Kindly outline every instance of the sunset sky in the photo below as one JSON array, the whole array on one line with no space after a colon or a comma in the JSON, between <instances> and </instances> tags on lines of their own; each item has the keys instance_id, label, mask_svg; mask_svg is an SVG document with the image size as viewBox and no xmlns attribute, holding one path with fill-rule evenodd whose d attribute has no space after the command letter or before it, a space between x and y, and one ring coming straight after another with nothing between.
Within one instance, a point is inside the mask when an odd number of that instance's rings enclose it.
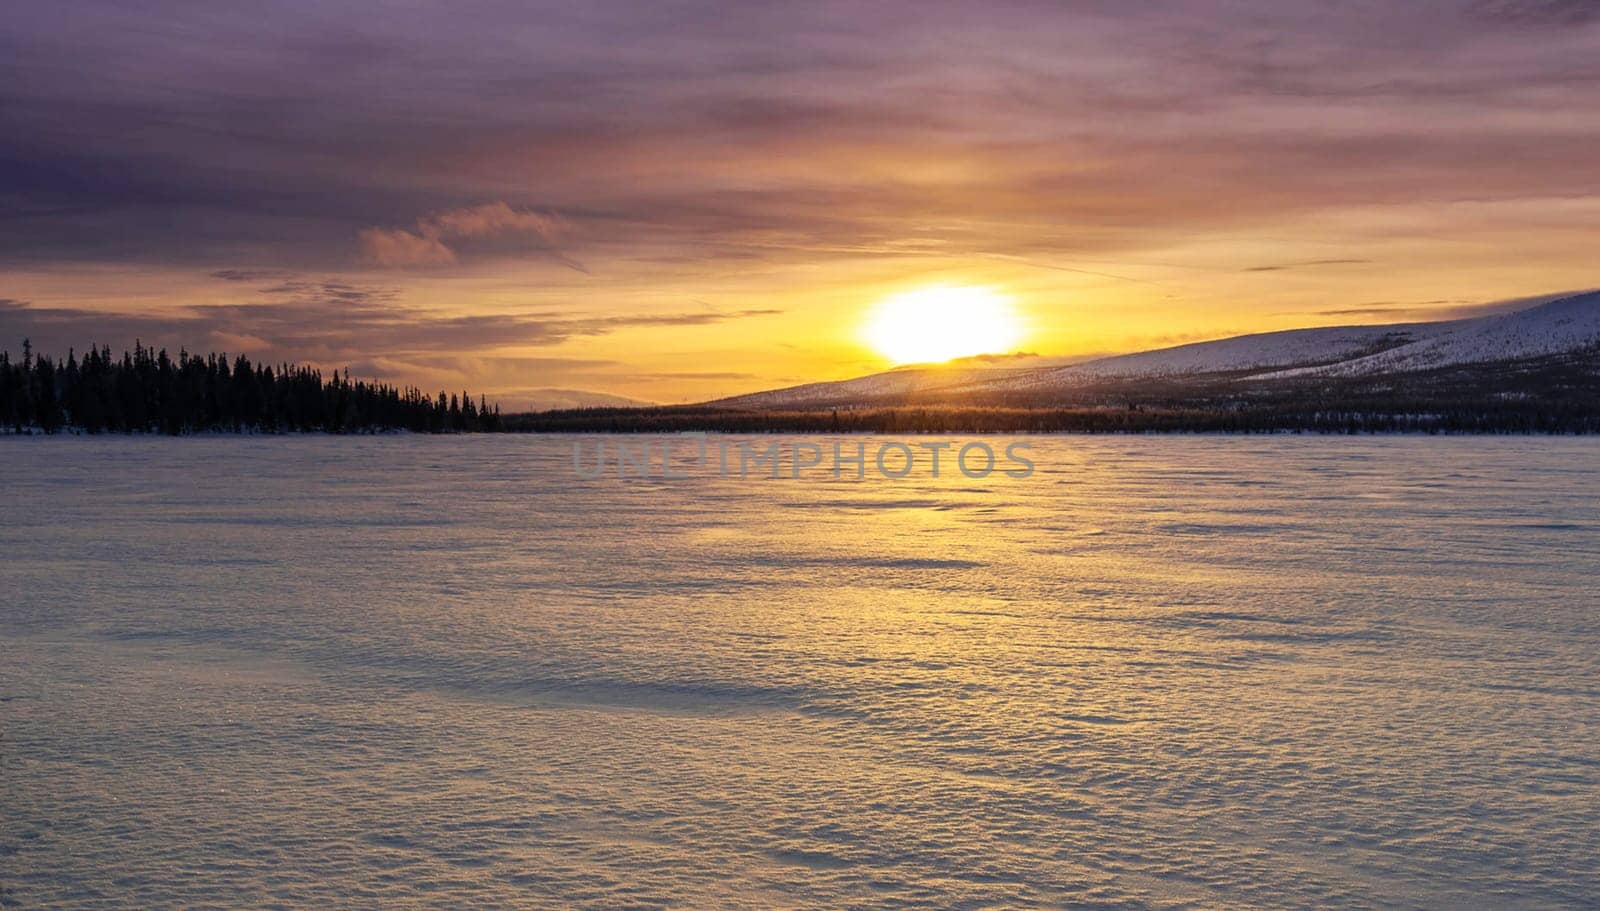
<instances>
[{"instance_id":1,"label":"sunset sky","mask_svg":"<svg viewBox=\"0 0 1600 911\"><path fill-rule=\"evenodd\" d=\"M666 403L885 370L891 357L866 339L880 301L930 286L978 286L1013 301L1022 330L1017 349L1043 356L1085 356L1296 326L1447 318L1503 299L1600 286L1600 4L1590 0L1480 0L1476 2L913 2L271 3L9 0L0 16L0 346L17 352L25 335L40 349L145 343L312 362L398 383L489 392L511 407L550 400L544 389L585 390Z\"/></svg>"}]
</instances>

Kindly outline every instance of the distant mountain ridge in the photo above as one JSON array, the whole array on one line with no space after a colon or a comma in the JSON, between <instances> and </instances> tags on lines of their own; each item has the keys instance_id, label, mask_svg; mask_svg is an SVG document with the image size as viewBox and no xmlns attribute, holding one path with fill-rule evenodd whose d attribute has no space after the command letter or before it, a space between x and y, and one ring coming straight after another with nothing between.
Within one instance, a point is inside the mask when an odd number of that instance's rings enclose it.
<instances>
[{"instance_id":1,"label":"distant mountain ridge","mask_svg":"<svg viewBox=\"0 0 1600 911\"><path fill-rule=\"evenodd\" d=\"M1025 393L1036 399L1058 393L1064 397L1095 382L1115 380L1183 381L1222 376L1241 383L1319 377L1372 377L1467 365L1501 363L1600 349L1600 290L1559 297L1521 310L1473 318L1400 324L1310 328L1254 334L1103 358L1073 365L1029 368L996 368L963 364L906 368L848 380L810 384L707 402L708 406L760 410L871 403L894 397L915 396L923 401Z\"/></svg>"},{"instance_id":2,"label":"distant mountain ridge","mask_svg":"<svg viewBox=\"0 0 1600 911\"><path fill-rule=\"evenodd\" d=\"M580 408L651 407L657 403L623 396L580 389L547 387L501 391L497 396L510 411L533 411Z\"/></svg>"}]
</instances>

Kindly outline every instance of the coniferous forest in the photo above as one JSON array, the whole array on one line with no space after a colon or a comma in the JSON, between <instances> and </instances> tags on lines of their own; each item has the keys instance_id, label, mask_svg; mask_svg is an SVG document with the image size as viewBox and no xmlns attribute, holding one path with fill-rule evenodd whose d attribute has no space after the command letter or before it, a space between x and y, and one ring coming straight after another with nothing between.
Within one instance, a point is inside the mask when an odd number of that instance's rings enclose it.
<instances>
[{"instance_id":1,"label":"coniferous forest","mask_svg":"<svg viewBox=\"0 0 1600 911\"><path fill-rule=\"evenodd\" d=\"M500 428L500 410L466 394L431 397L419 390L357 380L336 371L328 378L315 368L295 364L257 365L241 354L230 361L226 354L191 355L181 350L176 358L138 343L133 351L114 357L109 347L91 348L80 356L71 350L64 360L36 354L25 340L20 361L0 351L0 432L80 430L86 432L141 432L177 435L198 432L314 432L353 433L398 430L432 433L495 431Z\"/></svg>"}]
</instances>

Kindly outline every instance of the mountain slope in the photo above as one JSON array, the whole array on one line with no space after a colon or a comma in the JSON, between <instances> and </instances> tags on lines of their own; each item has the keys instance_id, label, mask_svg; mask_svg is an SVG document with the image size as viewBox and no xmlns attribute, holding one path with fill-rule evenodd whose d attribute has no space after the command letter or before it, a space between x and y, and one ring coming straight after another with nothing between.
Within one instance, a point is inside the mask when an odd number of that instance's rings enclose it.
<instances>
[{"instance_id":1,"label":"mountain slope","mask_svg":"<svg viewBox=\"0 0 1600 911\"><path fill-rule=\"evenodd\" d=\"M1364 376L1429 369L1449 365L1523 359L1576 351L1600 345L1600 290L1561 298L1526 310L1436 325L1446 329L1405 345L1331 365L1304 367L1270 374L1263 379L1303 375Z\"/></svg>"},{"instance_id":2,"label":"mountain slope","mask_svg":"<svg viewBox=\"0 0 1600 911\"><path fill-rule=\"evenodd\" d=\"M1091 378L1149 377L1269 369L1292 365L1336 363L1411 344L1447 330L1448 323L1420 323L1412 324L1310 328L1255 334L1105 358L1037 374L1026 379L1031 386Z\"/></svg>"}]
</instances>

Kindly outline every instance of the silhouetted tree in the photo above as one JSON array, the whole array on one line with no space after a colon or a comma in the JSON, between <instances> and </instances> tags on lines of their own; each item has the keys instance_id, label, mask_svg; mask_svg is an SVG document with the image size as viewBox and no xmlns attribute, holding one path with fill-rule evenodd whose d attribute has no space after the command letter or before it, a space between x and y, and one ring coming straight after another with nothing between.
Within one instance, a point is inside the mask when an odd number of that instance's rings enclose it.
<instances>
[{"instance_id":1,"label":"silhouetted tree","mask_svg":"<svg viewBox=\"0 0 1600 911\"><path fill-rule=\"evenodd\" d=\"M182 349L174 360L166 350L146 348L140 341L117 361L108 347L89 347L80 361L74 348L63 363L37 353L25 338L20 362L12 361L9 352L0 351L0 426L19 433L34 428L50 434L70 426L88 432L155 432L179 434L201 431L293 432L298 431L353 432L400 429L422 432L475 432L499 430L499 409L490 412L481 397L476 407L467 393L453 400L441 392L437 403L419 390L352 380L348 369L325 380L317 369L299 365L255 365L242 353L230 362L226 353L195 356Z\"/></svg>"}]
</instances>

